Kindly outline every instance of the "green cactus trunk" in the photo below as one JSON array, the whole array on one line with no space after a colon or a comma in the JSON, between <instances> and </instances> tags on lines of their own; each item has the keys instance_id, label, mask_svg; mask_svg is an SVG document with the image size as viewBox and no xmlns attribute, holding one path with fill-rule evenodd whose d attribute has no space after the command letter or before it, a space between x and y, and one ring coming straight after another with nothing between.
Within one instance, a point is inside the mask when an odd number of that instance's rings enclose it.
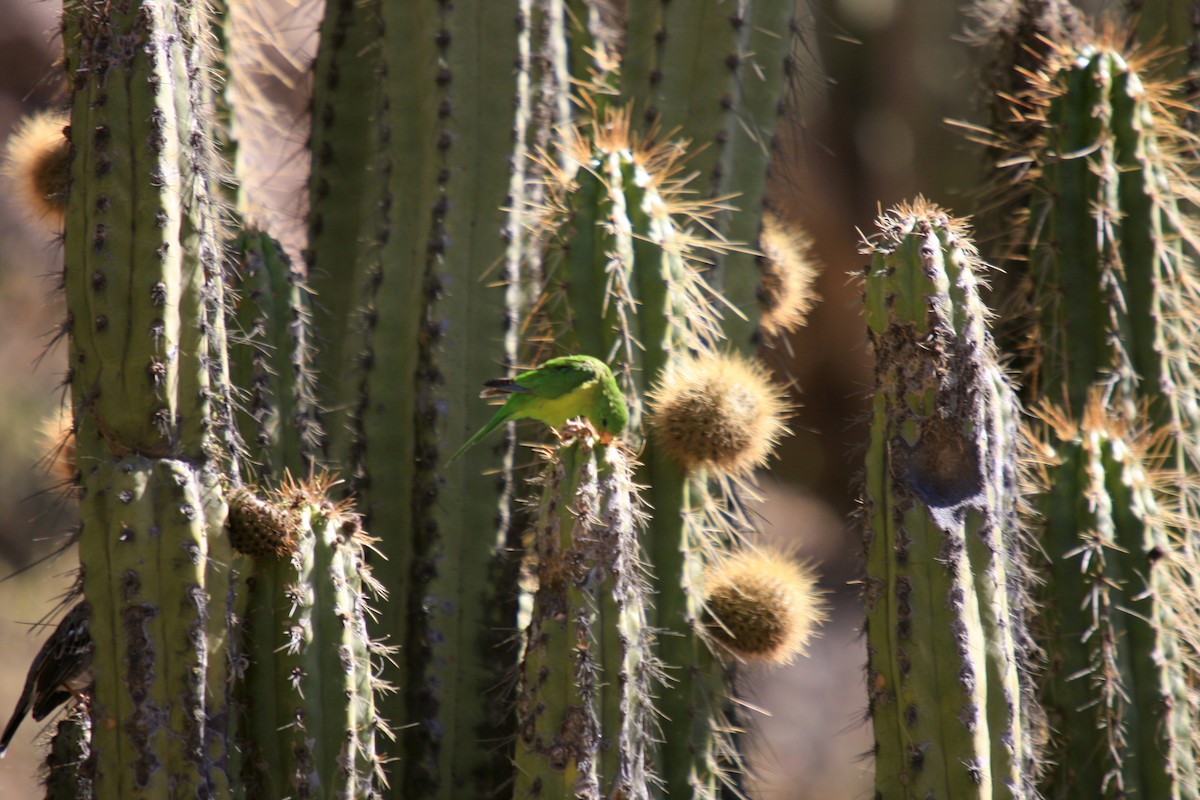
<instances>
[{"instance_id":1,"label":"green cactus trunk","mask_svg":"<svg viewBox=\"0 0 1200 800\"><path fill-rule=\"evenodd\" d=\"M731 750L717 741L725 695L724 671L712 658L698 631L703 570L710 551L723 546L713 531L728 531L730 516L712 511L723 502L712 497L704 474L688 477L646 436L644 410L646 398L672 362L709 349L722 339L722 305L699 271L697 250L722 251L722 242L700 239L688 223L711 212L710 205L688 198L680 179L682 149L678 144L635 140L627 110L599 107L596 118L581 122L565 154L575 172L552 175L540 237L548 253L547 291L540 306L547 308L548 336L567 349L611 361L630 408L630 422L623 438L634 445L645 441L641 482L654 512L649 524L648 552L655 583L654 624L670 633L659 640L660 654L675 687L659 700L665 734L658 758L668 794L712 796L731 770L716 753Z\"/></svg>"},{"instance_id":2,"label":"green cactus trunk","mask_svg":"<svg viewBox=\"0 0 1200 800\"><path fill-rule=\"evenodd\" d=\"M93 776L96 765L92 757L91 744L92 721L85 706L80 706L71 712L58 723L44 766L45 800L77 800L93 797Z\"/></svg>"},{"instance_id":3,"label":"green cactus trunk","mask_svg":"<svg viewBox=\"0 0 1200 800\"><path fill-rule=\"evenodd\" d=\"M1194 182L1174 155L1188 146L1168 91L1141 76L1147 60L1100 45L1058 46L1033 80L1025 99L1044 129L1031 155L1042 167L1029 182L1032 224L1029 279L1032 302L1042 312L1033 338L1028 400L1067 408L1046 414L1058 422L1042 427L1042 444L1053 461L1038 506L1045 518L1044 537L1048 554L1043 641L1049 664L1045 692L1055 746L1044 784L1050 796L1139 796L1192 797L1198 791L1191 728L1198 704L1186 689L1192 659L1183 655L1194 616L1170 601L1186 582L1195 554L1196 463L1199 420L1194 400L1195 225L1183 212L1193 204ZM1136 445L1111 432L1138 417L1170 439L1169 478L1135 487L1125 453ZM1173 655L1156 666L1143 663L1149 652ZM1181 513L1157 515L1155 505L1181 509ZM1084 418L1082 431L1065 420Z\"/></svg>"},{"instance_id":4,"label":"green cactus trunk","mask_svg":"<svg viewBox=\"0 0 1200 800\"><path fill-rule=\"evenodd\" d=\"M1015 512L1016 472L1013 462L1015 399L1003 378L984 321L987 312L977 296L979 261L960 224L922 200L881 217L866 280L867 323L876 358L877 383L866 481L868 686L876 746L876 793L882 799L927 797L1032 798L1033 753L1029 715L1032 709L1023 669L1023 569Z\"/></svg>"},{"instance_id":5,"label":"green cactus trunk","mask_svg":"<svg viewBox=\"0 0 1200 800\"><path fill-rule=\"evenodd\" d=\"M210 585L210 541L221 538L225 510L215 476L199 474L189 462L177 459L132 457L107 460L90 472L84 482L84 534L81 540L85 595L91 604L96 690L93 702L93 745L99 765L95 783L95 797L159 797L168 792L168 786L220 796L228 791L228 779L220 765L225 742L222 732L209 727L222 722L224 694L209 687L210 671L225 670L223 642L208 631L210 608L219 609L226 587Z\"/></svg>"},{"instance_id":6,"label":"green cactus trunk","mask_svg":"<svg viewBox=\"0 0 1200 800\"><path fill-rule=\"evenodd\" d=\"M790 70L795 4L782 0L733 3L720 0L684 4L633 1L628 8L623 86L638 122L645 120L673 137L685 138L695 144L687 167L698 174L690 188L704 198L716 199L722 206L712 213L714 230L737 247L715 252L710 283L721 291L734 311L726 316L723 327L727 341L743 352L752 352L757 319L759 277L753 247L758 238L776 132Z\"/></svg>"},{"instance_id":7,"label":"green cactus trunk","mask_svg":"<svg viewBox=\"0 0 1200 800\"><path fill-rule=\"evenodd\" d=\"M404 729L399 782L405 792L428 797L486 796L505 781L505 747L480 744L507 740L501 698L493 689L501 683L507 634L515 622L515 577L504 558L506 531L496 524L507 489L491 472L503 465L503 455L482 447L444 473L437 468L441 455L483 424L492 412L474 399L483 380L504 369L507 316L502 278L509 219L504 207L510 190L513 106L518 1L447 4L383 3L383 79L378 140L384 158L375 175L386 180L365 318L367 338L353 433L354 484L373 529L383 531L388 561L379 565L380 582L395 588L394 600L383 609L380 629L390 642L405 642L398 667L384 674L400 691L384 708L385 717L417 723Z\"/></svg>"},{"instance_id":8,"label":"green cactus trunk","mask_svg":"<svg viewBox=\"0 0 1200 800\"><path fill-rule=\"evenodd\" d=\"M260 555L246 579L248 598L244 647L249 665L246 674L245 756L240 789L245 797L377 798L383 795L382 767L375 753L375 734L382 724L376 714L373 697L377 686L372 659L377 649L366 630L374 582L364 560L364 540L357 517L322 497L328 487L288 485L277 496L273 503L285 517L288 533L287 552L278 556Z\"/></svg>"},{"instance_id":9,"label":"green cactus trunk","mask_svg":"<svg viewBox=\"0 0 1200 800\"><path fill-rule=\"evenodd\" d=\"M247 470L264 484L277 485L288 471L299 479L310 474L320 444L320 432L316 422L309 326L311 304L307 293L278 242L263 232L245 231L235 243L238 299L234 312L237 331L229 345L232 381L246 394L239 405L236 422L250 462Z\"/></svg>"},{"instance_id":10,"label":"green cactus trunk","mask_svg":"<svg viewBox=\"0 0 1200 800\"><path fill-rule=\"evenodd\" d=\"M96 755L95 798L161 797L167 790L221 797L230 791L225 767L229 665L227 633L231 599L228 569L232 554L223 535L222 471L236 479L236 465L228 455L235 445L225 351L222 260L210 130L211 92L207 86L208 9L204 3L166 4L147 2L134 7L79 1L63 11L68 71L73 88L73 169L65 261L78 463L83 476L81 559L96 648L92 743Z\"/></svg>"},{"instance_id":11,"label":"green cactus trunk","mask_svg":"<svg viewBox=\"0 0 1200 800\"><path fill-rule=\"evenodd\" d=\"M587 440L564 444L538 480L543 489L529 562L538 579L519 672L516 798L615 797L649 800L653 775L649 748L654 736L651 703L659 673L647 618L647 588L641 571L637 529L637 499L629 463L619 448L593 448Z\"/></svg>"},{"instance_id":12,"label":"green cactus trunk","mask_svg":"<svg viewBox=\"0 0 1200 800\"><path fill-rule=\"evenodd\" d=\"M314 343L316 369L324 378L320 385L322 422L329 437L327 452L334 464L350 463L351 416L359 399L364 328L368 324L362 308L379 254L379 216L384 210L387 174L382 132L388 129L380 72L385 56L378 42L383 28L380 0L330 0L322 22L314 72L310 147L312 163L309 185L309 235L305 252L307 284L319 299L312 307L314 329L320 332L320 340Z\"/></svg>"},{"instance_id":13,"label":"green cactus trunk","mask_svg":"<svg viewBox=\"0 0 1200 800\"><path fill-rule=\"evenodd\" d=\"M1197 702L1181 657L1188 628L1180 624L1196 618L1186 582L1181 580L1179 551L1166 524L1171 516L1159 510L1150 481L1152 470L1144 463L1149 443L1130 438L1122 423L1107 417L1097 393L1086 410L1082 425L1057 414L1046 412L1044 489L1037 502L1045 527L1043 548L1048 558L1045 600L1041 603L1046 642L1054 642L1045 679L1045 702L1058 766L1045 777L1044 795L1053 799L1083 796L1188 798L1197 796L1196 768L1192 746L1192 710Z\"/></svg>"}]
</instances>

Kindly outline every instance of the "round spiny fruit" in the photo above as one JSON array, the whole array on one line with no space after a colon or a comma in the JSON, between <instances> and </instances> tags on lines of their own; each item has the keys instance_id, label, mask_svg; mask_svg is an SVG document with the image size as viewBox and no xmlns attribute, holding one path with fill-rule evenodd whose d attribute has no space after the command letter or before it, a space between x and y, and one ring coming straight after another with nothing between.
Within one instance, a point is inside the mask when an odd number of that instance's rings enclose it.
<instances>
[{"instance_id":1,"label":"round spiny fruit","mask_svg":"<svg viewBox=\"0 0 1200 800\"><path fill-rule=\"evenodd\" d=\"M242 488L234 491L229 498L229 514L226 523L231 543L236 550L252 557L267 557L284 558L292 552L296 539L295 522L290 514L276 504L257 497L250 489Z\"/></svg>"},{"instance_id":2,"label":"round spiny fruit","mask_svg":"<svg viewBox=\"0 0 1200 800\"><path fill-rule=\"evenodd\" d=\"M762 365L735 355L708 354L674 363L667 370L659 385L650 395L651 425L655 438L664 451L687 472L706 467L725 474L744 474L765 463L778 439L788 431L782 417L788 409L782 388L773 383Z\"/></svg>"},{"instance_id":3,"label":"round spiny fruit","mask_svg":"<svg viewBox=\"0 0 1200 800\"><path fill-rule=\"evenodd\" d=\"M25 119L6 145L3 173L13 186L13 192L23 209L34 219L47 220L56 227L61 227L65 213L70 181L70 143L64 134L64 129L69 120L63 113L48 111L33 115Z\"/></svg>"},{"instance_id":4,"label":"round spiny fruit","mask_svg":"<svg viewBox=\"0 0 1200 800\"><path fill-rule=\"evenodd\" d=\"M746 550L720 558L706 570L705 586L706 628L710 636L726 650L742 661L782 665L790 662L796 654L801 653L815 634L818 624L826 618L824 603L812 572L783 553L774 550Z\"/></svg>"},{"instance_id":5,"label":"round spiny fruit","mask_svg":"<svg viewBox=\"0 0 1200 800\"><path fill-rule=\"evenodd\" d=\"M764 217L759 243L762 255L759 261L761 276L759 299L761 310L760 324L763 331L770 336L777 336L802 326L817 297L812 287L817 273L811 251L811 244L806 235L797 227L768 212Z\"/></svg>"}]
</instances>

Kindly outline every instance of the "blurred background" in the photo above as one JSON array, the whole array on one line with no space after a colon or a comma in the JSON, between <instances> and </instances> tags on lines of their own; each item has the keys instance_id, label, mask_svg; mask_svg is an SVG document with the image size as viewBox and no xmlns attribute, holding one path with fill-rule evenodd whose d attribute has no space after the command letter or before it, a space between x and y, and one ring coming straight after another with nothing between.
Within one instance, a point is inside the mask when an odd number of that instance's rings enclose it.
<instances>
[{"instance_id":1,"label":"blurred background","mask_svg":"<svg viewBox=\"0 0 1200 800\"><path fill-rule=\"evenodd\" d=\"M987 121L977 76L981 56L961 40L966 21L960 9L942 0L822 0L801 5L803 65L797 76L798 112L785 123L772 193L776 208L810 232L822 269L817 289L822 299L804 329L763 357L792 384L798 411L772 471L763 477L764 536L820 566L832 616L808 656L789 668L743 671L741 691L750 733L753 796L775 800L855 800L870 796L869 728L863 723L865 649L858 632L861 615L856 586L860 537L849 518L855 504L855 481L866 436L865 417L872 370L859 308L860 235L871 232L877 211L920 193L962 215L975 209L987 159L945 120ZM5 184L0 191L0 484L0 713L6 719L46 630L33 628L70 584L77 557L70 548L54 557L76 523L70 503L47 467L53 443L41 430L59 409L65 349L50 343L65 313L54 275L61 265L59 246L42 221L27 219ZM267 230L295 246L302 231L306 77L321 9L317 0L257 2L256 45L248 60L260 76L256 83L275 111L251 123L272 157L255 170L257 214ZM56 1L0 0L0 144L22 116L62 101ZM37 797L37 754L45 741L47 725L27 720L0 766L0 799ZM996 257L985 240L979 244L985 259Z\"/></svg>"}]
</instances>

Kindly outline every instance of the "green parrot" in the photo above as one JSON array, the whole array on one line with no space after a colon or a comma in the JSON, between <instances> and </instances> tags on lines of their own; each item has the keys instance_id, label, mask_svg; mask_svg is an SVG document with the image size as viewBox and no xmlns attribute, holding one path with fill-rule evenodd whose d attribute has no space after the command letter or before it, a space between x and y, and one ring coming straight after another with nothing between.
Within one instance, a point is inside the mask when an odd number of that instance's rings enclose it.
<instances>
[{"instance_id":1,"label":"green parrot","mask_svg":"<svg viewBox=\"0 0 1200 800\"><path fill-rule=\"evenodd\" d=\"M507 400L487 423L452 455L446 466L454 462L464 452L506 422L519 419L536 419L557 430L569 420L583 417L594 427L604 444L623 432L628 420L628 412L625 400L609 368L602 360L589 356L575 355L550 359L537 368L510 379L496 379L485 381L481 398L487 399L508 396Z\"/></svg>"}]
</instances>

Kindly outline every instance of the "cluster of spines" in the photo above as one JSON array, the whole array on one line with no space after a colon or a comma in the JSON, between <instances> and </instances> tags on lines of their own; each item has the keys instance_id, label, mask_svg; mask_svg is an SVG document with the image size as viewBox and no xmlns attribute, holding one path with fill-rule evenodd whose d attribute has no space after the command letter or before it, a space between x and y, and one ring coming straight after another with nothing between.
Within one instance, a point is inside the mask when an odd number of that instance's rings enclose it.
<instances>
[{"instance_id":1,"label":"cluster of spines","mask_svg":"<svg viewBox=\"0 0 1200 800\"><path fill-rule=\"evenodd\" d=\"M863 510L866 520L869 713L874 723L877 797L924 797L928 793L959 797L1032 797L1033 726L1023 614L1027 603L1021 536L1016 524L1015 398L998 365L978 293L978 273L982 267L962 225L925 200L882 215L866 277L867 324L876 358L876 389Z\"/></svg>"},{"instance_id":2,"label":"cluster of spines","mask_svg":"<svg viewBox=\"0 0 1200 800\"><path fill-rule=\"evenodd\" d=\"M804 651L825 616L825 605L811 568L797 561L788 553L776 548L745 547L733 552L718 555L706 569L704 587L705 624L707 636L738 662L773 665L787 664Z\"/></svg>"},{"instance_id":3,"label":"cluster of spines","mask_svg":"<svg viewBox=\"0 0 1200 800\"><path fill-rule=\"evenodd\" d=\"M5 146L4 164L0 172L11 187L25 215L52 233L60 233L65 217L70 185L71 155L70 142L64 134L69 122L69 116L61 112L49 110L32 115L21 122Z\"/></svg>"}]
</instances>

